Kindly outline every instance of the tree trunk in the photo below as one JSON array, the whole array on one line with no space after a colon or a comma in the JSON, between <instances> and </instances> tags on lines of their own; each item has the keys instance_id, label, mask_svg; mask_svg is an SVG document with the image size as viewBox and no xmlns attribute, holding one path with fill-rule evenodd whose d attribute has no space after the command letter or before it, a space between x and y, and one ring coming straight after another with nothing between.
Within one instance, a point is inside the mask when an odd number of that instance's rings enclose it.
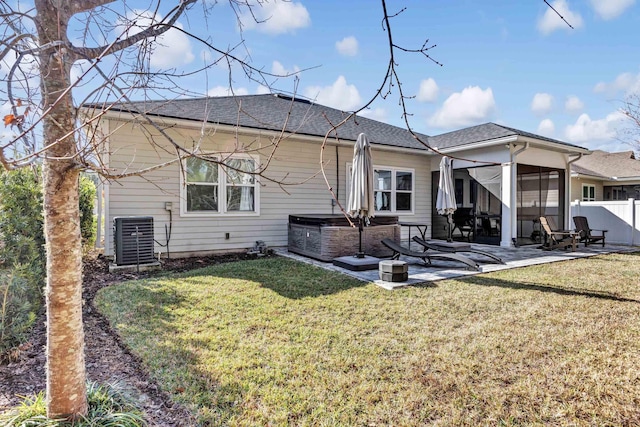
<instances>
[{"instance_id":1,"label":"tree trunk","mask_svg":"<svg viewBox=\"0 0 640 427\"><path fill-rule=\"evenodd\" d=\"M82 318L82 258L78 188L79 171L75 163L77 148L73 132L75 116L71 93L61 96L69 86L72 59L64 48L60 46L42 51L39 55L41 75L41 87L44 109L53 108L43 119L44 146L48 146L44 163L44 220L47 260L46 304L47 312L47 365L47 416L60 417L75 419L87 413L86 378L84 356L84 338ZM53 2L46 0L35 0L40 47L55 41L67 41L67 26L71 13L67 2Z\"/></svg>"}]
</instances>

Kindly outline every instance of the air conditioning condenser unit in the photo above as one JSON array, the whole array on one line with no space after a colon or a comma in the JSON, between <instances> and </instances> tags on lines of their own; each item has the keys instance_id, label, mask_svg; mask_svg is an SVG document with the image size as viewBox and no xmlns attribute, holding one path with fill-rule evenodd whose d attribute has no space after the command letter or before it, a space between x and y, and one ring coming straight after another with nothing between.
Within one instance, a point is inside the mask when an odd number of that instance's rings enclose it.
<instances>
[{"instance_id":1,"label":"air conditioning condenser unit","mask_svg":"<svg viewBox=\"0 0 640 427\"><path fill-rule=\"evenodd\" d=\"M136 265L147 264L156 262L154 255L154 232L153 217L147 216L131 216L127 217L114 217L114 234L115 264L119 266L122 265Z\"/></svg>"}]
</instances>

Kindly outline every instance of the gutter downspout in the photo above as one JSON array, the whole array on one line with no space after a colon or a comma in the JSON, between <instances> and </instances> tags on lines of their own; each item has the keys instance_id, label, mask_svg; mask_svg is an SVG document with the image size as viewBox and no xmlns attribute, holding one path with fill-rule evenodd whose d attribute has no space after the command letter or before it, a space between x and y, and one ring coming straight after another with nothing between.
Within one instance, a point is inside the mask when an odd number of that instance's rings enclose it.
<instances>
[{"instance_id":1,"label":"gutter downspout","mask_svg":"<svg viewBox=\"0 0 640 427\"><path fill-rule=\"evenodd\" d=\"M565 187L567 190L565 196L565 212L569 212L564 221L565 225L564 230L570 230L569 219L572 217L571 208L571 164L581 159L584 154L580 153L576 157L567 161L567 167L565 177Z\"/></svg>"},{"instance_id":2,"label":"gutter downspout","mask_svg":"<svg viewBox=\"0 0 640 427\"><path fill-rule=\"evenodd\" d=\"M501 246L517 246L517 193L517 168L516 157L529 148L529 141L525 141L524 146L515 151L512 151L510 156L509 173L508 181L503 175L503 183L508 184L509 188L509 198L508 217L502 219L503 223L503 230L510 230L510 235L505 238L501 244ZM504 223L507 218L507 224Z\"/></svg>"},{"instance_id":3,"label":"gutter downspout","mask_svg":"<svg viewBox=\"0 0 640 427\"><path fill-rule=\"evenodd\" d=\"M331 212L333 216L335 208L335 207L339 199L340 188L339 171L340 164L339 159L339 148L337 144L335 145L336 165L336 184L335 199L332 199L331 204L332 211Z\"/></svg>"}]
</instances>

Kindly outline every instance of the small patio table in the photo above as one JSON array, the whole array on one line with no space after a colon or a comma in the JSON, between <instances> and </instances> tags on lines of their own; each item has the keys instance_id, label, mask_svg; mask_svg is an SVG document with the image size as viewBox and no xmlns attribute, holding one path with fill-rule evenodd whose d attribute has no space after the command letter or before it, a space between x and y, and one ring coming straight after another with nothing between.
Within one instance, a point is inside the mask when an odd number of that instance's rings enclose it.
<instances>
[{"instance_id":1,"label":"small patio table","mask_svg":"<svg viewBox=\"0 0 640 427\"><path fill-rule=\"evenodd\" d=\"M408 227L408 240L410 245L411 243L411 228L415 226L418 230L423 240L426 240L426 233L428 228L428 224L424 223L416 222L400 222L399 220L398 224L403 227Z\"/></svg>"}]
</instances>

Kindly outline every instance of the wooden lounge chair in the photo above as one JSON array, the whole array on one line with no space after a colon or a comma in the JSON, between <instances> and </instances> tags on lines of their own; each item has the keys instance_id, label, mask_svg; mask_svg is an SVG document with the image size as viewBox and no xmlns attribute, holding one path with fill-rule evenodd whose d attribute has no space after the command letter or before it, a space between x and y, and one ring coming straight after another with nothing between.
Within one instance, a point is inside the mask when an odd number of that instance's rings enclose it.
<instances>
[{"instance_id":1,"label":"wooden lounge chair","mask_svg":"<svg viewBox=\"0 0 640 427\"><path fill-rule=\"evenodd\" d=\"M402 255L422 259L425 265L431 265L431 259L439 259L449 261L457 261L463 263L470 269L479 270L479 265L469 258L453 253L448 253L435 251L421 252L413 251L402 246L391 239L386 238L381 241L381 243L393 251L392 259L398 259Z\"/></svg>"},{"instance_id":2,"label":"wooden lounge chair","mask_svg":"<svg viewBox=\"0 0 640 427\"><path fill-rule=\"evenodd\" d=\"M587 218L584 216L574 216L573 219L576 229L579 235L579 241L584 243L586 247L591 243L598 243L600 240L603 248L605 244L605 233L609 230L600 230L590 229ZM591 233L595 231L597 234Z\"/></svg>"},{"instance_id":3,"label":"wooden lounge chair","mask_svg":"<svg viewBox=\"0 0 640 427\"><path fill-rule=\"evenodd\" d=\"M543 230L547 237L546 242L543 244L542 249L547 250L551 250L561 248L565 248L571 247L573 252L577 247L577 239L578 235L576 232L568 230L559 230L553 231L550 226L547 218L543 216L544 217L540 217L540 223Z\"/></svg>"},{"instance_id":4,"label":"wooden lounge chair","mask_svg":"<svg viewBox=\"0 0 640 427\"><path fill-rule=\"evenodd\" d=\"M497 256L485 251L473 249L470 244L459 242L428 241L426 241L417 236L414 236L412 240L424 247L426 250L430 250L448 253L469 252L474 253L488 257L501 264L506 264L503 260Z\"/></svg>"}]
</instances>

